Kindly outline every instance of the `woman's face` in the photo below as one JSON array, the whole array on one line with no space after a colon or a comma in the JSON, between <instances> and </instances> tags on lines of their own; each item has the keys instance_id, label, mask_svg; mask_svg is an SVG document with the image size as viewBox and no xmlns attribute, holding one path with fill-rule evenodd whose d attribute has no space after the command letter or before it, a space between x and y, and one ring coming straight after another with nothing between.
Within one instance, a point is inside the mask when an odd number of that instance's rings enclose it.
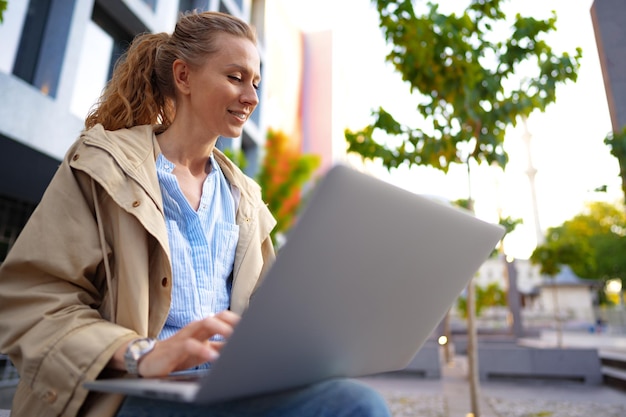
<instances>
[{"instance_id":1,"label":"woman's face","mask_svg":"<svg viewBox=\"0 0 626 417\"><path fill-rule=\"evenodd\" d=\"M227 34L220 34L216 40L219 46L218 51L208 57L201 67L189 71L189 104L193 123L200 124L208 135L233 138L241 135L244 124L259 103L257 92L260 81L260 57L255 45L248 39Z\"/></svg>"}]
</instances>

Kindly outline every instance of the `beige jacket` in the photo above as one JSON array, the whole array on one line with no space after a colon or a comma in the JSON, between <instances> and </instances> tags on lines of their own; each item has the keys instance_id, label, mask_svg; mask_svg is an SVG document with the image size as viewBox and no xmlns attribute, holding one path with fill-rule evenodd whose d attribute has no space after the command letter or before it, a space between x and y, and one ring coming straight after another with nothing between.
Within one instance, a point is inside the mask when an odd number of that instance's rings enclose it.
<instances>
[{"instance_id":1,"label":"beige jacket","mask_svg":"<svg viewBox=\"0 0 626 417\"><path fill-rule=\"evenodd\" d=\"M13 401L12 416L113 416L122 400L121 396L88 393L82 386L82 382L99 377L114 351L127 341L138 336L156 337L164 324L169 310L172 282L168 240L155 164L158 146L150 125L110 132L98 125L83 134L68 152L38 206L0 269L0 351L8 354L20 373L20 381ZM276 222L261 199L260 188L217 150L214 155L229 182L241 195L236 218L240 233L235 259L231 309L242 313L259 281L275 257L269 234Z\"/></svg>"}]
</instances>

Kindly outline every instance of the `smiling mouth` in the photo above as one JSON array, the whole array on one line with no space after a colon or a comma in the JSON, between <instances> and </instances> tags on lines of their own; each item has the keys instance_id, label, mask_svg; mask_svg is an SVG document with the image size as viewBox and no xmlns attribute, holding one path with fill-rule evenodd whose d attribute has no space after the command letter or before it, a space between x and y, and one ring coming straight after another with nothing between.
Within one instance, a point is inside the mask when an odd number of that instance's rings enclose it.
<instances>
[{"instance_id":1,"label":"smiling mouth","mask_svg":"<svg viewBox=\"0 0 626 417\"><path fill-rule=\"evenodd\" d=\"M246 113L242 113L233 111L229 111L229 113L233 115L237 118L242 121L246 121L247 117L247 115Z\"/></svg>"}]
</instances>

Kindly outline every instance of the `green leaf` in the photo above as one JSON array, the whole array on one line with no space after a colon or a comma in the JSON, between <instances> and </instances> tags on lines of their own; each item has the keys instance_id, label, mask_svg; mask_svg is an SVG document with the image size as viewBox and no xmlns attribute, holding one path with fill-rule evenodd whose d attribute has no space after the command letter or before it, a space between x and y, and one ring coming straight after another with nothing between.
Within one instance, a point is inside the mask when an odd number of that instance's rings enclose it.
<instances>
[{"instance_id":1,"label":"green leaf","mask_svg":"<svg viewBox=\"0 0 626 417\"><path fill-rule=\"evenodd\" d=\"M620 169L620 175L622 183L622 189L626 204L626 126L624 126L621 131L615 132L611 132L604 138L604 143L610 147L611 154L617 158Z\"/></svg>"},{"instance_id":2,"label":"green leaf","mask_svg":"<svg viewBox=\"0 0 626 417\"><path fill-rule=\"evenodd\" d=\"M544 40L545 35L556 29L556 14L545 20L516 15L510 34L503 35L492 30L505 22L506 17L501 8L502 0L472 0L464 13L447 15L440 12L437 4L427 1L423 15L416 15L412 2L408 0L377 0L376 4L379 15L379 24L385 38L392 46L387 59L401 75L411 92L421 95L422 100L415 110L427 124L417 127L403 125L382 108L374 112L375 122L356 132L345 131L349 152L359 153L364 159L380 159L385 167L392 169L402 164L431 166L446 172L450 164L470 161L458 151L471 143L475 144L468 157L479 163L484 162L497 165L504 168L508 160L503 144L507 125L514 125L520 116L527 116L535 110L544 111L547 106L556 100L556 87L562 83L575 82L582 54L579 47L572 53L555 54ZM520 72L520 67L526 67L531 64L535 71L529 75ZM506 86L519 79L520 88L512 91Z\"/></svg>"},{"instance_id":3,"label":"green leaf","mask_svg":"<svg viewBox=\"0 0 626 417\"><path fill-rule=\"evenodd\" d=\"M2 23L3 22L4 14L7 8L8 0L0 0L0 23Z\"/></svg>"},{"instance_id":4,"label":"green leaf","mask_svg":"<svg viewBox=\"0 0 626 417\"><path fill-rule=\"evenodd\" d=\"M626 258L622 255L626 249L626 214L623 206L617 206L602 202L590 203L585 211L564 222L561 226L551 228L547 230L544 243L536 248L531 256L531 262L540 265L542 274L555 275L560 271L560 265L569 265L574 273L583 278L603 280L618 277L622 279L626 278Z\"/></svg>"}]
</instances>

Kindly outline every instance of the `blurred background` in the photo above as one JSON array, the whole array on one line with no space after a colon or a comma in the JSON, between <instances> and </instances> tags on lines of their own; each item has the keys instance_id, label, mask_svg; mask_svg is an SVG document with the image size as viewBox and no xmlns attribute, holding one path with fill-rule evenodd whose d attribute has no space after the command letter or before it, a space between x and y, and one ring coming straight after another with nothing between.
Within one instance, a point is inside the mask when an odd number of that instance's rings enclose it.
<instances>
[{"instance_id":1,"label":"blurred background","mask_svg":"<svg viewBox=\"0 0 626 417\"><path fill-rule=\"evenodd\" d=\"M259 93L261 101L240 138L221 138L218 145L264 186L265 197L280 223L274 239L280 248L307 191L332 164L344 163L405 189L472 210L480 218L507 226L508 235L475 277L478 329L490 331L565 329L584 333L622 335L626 333L623 288L626 223L619 151L626 148L624 100L625 35L619 20L626 14L626 4L617 0L579 0L439 1L436 6L425 1L315 0L2 0L0 38L0 263L32 212L70 144L79 136L88 110L96 102L116 62L135 35L144 32L171 32L179 13L190 10L217 10L238 16L254 25L258 34L263 77ZM466 325L467 304L465 292L451 310L451 327L462 332Z\"/></svg>"},{"instance_id":2,"label":"blurred background","mask_svg":"<svg viewBox=\"0 0 626 417\"><path fill-rule=\"evenodd\" d=\"M606 93L611 91L608 77L603 77L602 62L609 60L596 35L601 24L592 20L592 1L516 0L498 2L503 22L493 28L493 37L508 38L517 14L543 21L557 16L552 29L538 35L556 55L582 53L575 66L576 79L557 83L552 102L504 125L500 145L509 161L505 164L450 161L445 171L424 163L401 161L391 168L374 157L365 158L357 152L348 152L346 133L359 131L377 120L373 112L382 107L400 123L418 130L433 124L416 110L425 95L386 58L395 45L385 37L376 3L394 7L405 2L273 0L85 0L8 0L0 28L0 222L0 262L39 199L69 145L77 138L88 110L95 103L117 59L135 35L144 31L171 32L178 14L189 9L220 10L247 20L257 28L262 65L261 103L240 138L221 138L219 146L238 160L249 175L258 179L271 195L265 196L279 219L277 245L295 217L302 192L331 165L342 161L408 190L452 203L470 197L475 215L492 222L513 219L518 223L507 235L500 255L515 259L522 304L552 314L552 296L542 301L541 289L546 277L541 264L528 260L549 231L590 210L590 204L599 203L620 208L623 203L619 163L604 138L619 127L619 122L612 121ZM594 324L600 300L618 305L624 299L615 292L622 280L617 270L611 276L574 265L563 273L580 294L586 291L584 299L574 298L571 315ZM476 281L484 288L493 285L506 292L508 283L498 258L488 260ZM470 2L440 1L438 12L445 16L464 13ZM517 78L533 77L533 64L517 68ZM293 184L278 191L271 185L285 176ZM414 2L417 15L428 12L426 1ZM384 146L395 139L383 133L376 139ZM610 280L609 297L598 296ZM584 271L598 276L581 276ZM276 161L289 161L286 167Z\"/></svg>"}]
</instances>

